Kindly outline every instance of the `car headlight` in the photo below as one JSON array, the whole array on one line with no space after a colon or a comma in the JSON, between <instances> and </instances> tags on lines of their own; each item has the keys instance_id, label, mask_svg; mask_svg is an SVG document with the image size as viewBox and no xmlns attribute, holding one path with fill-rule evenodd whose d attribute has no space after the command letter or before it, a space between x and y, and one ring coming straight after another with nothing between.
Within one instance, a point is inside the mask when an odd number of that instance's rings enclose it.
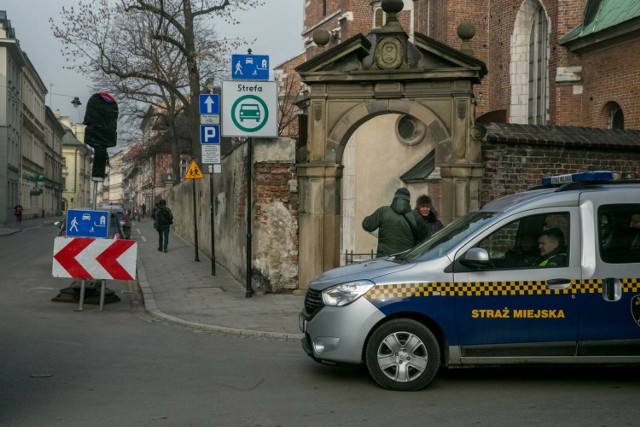
<instances>
[{"instance_id":1,"label":"car headlight","mask_svg":"<svg viewBox=\"0 0 640 427\"><path fill-rule=\"evenodd\" d=\"M348 305L363 295L373 287L374 283L364 280L360 281L350 282L334 286L323 291L322 294L323 303L328 306L334 306L338 307Z\"/></svg>"}]
</instances>

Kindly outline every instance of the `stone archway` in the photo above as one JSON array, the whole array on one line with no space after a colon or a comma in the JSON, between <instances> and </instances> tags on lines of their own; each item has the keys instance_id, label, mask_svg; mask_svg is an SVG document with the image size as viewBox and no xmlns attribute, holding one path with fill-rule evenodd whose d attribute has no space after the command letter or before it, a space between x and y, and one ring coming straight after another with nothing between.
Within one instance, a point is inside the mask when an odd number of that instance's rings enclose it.
<instances>
[{"instance_id":1,"label":"stone archway","mask_svg":"<svg viewBox=\"0 0 640 427\"><path fill-rule=\"evenodd\" d=\"M339 265L340 249L342 154L350 136L365 121L382 114L395 113L410 115L424 123L436 139L436 158L442 177L443 195L441 215L444 220L451 220L476 207L479 200L479 184L483 170L480 164L480 149L481 129L474 124L475 103L472 85L479 83L487 71L485 64L475 58L420 34L415 34L415 43L411 43L394 15L402 9L402 1L382 2L388 19L385 26L367 36L358 35L306 62L296 69L309 90L305 108L308 118L308 140L297 168L299 184L299 222L300 234L299 279L301 288L305 288L310 279L321 272Z\"/></svg>"}]
</instances>

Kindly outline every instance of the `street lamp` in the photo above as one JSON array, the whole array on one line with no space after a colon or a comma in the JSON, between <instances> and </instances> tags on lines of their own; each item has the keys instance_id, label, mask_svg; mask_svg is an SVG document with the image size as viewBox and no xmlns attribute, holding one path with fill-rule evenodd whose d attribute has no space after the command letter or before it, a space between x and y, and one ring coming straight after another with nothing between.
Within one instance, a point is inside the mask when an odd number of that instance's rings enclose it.
<instances>
[{"instance_id":1,"label":"street lamp","mask_svg":"<svg viewBox=\"0 0 640 427\"><path fill-rule=\"evenodd\" d=\"M81 101L80 101L79 97L74 97L71 103L74 107L77 110L80 105L82 105ZM79 120L79 116L77 119Z\"/></svg>"}]
</instances>

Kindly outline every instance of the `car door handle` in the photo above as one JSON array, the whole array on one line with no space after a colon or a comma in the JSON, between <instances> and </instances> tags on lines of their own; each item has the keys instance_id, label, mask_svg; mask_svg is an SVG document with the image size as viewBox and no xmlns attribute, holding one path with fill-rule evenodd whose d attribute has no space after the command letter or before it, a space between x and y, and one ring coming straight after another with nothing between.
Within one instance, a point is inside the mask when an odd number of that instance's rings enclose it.
<instances>
[{"instance_id":1,"label":"car door handle","mask_svg":"<svg viewBox=\"0 0 640 427\"><path fill-rule=\"evenodd\" d=\"M548 288L554 290L558 290L565 289L571 285L571 280L569 279L558 278L556 279L551 279L546 281L546 284Z\"/></svg>"}]
</instances>

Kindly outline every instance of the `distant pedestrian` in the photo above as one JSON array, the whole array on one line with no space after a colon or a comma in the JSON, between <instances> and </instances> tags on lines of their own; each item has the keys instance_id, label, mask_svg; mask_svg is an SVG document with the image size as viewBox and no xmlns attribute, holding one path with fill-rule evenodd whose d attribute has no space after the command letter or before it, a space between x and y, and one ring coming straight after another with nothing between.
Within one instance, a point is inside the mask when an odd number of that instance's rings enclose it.
<instances>
[{"instance_id":1,"label":"distant pedestrian","mask_svg":"<svg viewBox=\"0 0 640 427\"><path fill-rule=\"evenodd\" d=\"M426 226L427 230L426 236L424 240L426 240L432 236L436 232L444 228L443 223L439 220L437 211L431 197L426 195L422 195L417 198L416 205L416 209Z\"/></svg>"},{"instance_id":2,"label":"distant pedestrian","mask_svg":"<svg viewBox=\"0 0 640 427\"><path fill-rule=\"evenodd\" d=\"M141 206L142 212L142 218L144 218L146 214L146 204L143 203Z\"/></svg>"},{"instance_id":3,"label":"distant pedestrian","mask_svg":"<svg viewBox=\"0 0 640 427\"><path fill-rule=\"evenodd\" d=\"M14 214L16 218L16 224L21 224L22 220L23 210L23 208L19 202L14 208Z\"/></svg>"},{"instance_id":4,"label":"distant pedestrian","mask_svg":"<svg viewBox=\"0 0 640 427\"><path fill-rule=\"evenodd\" d=\"M365 231L372 232L378 230L378 234L377 257L387 256L408 250L423 240L426 234L426 227L423 221L421 221L417 212L411 209L410 194L409 190L405 188L398 188L395 193L393 200L390 206L384 206L379 208L370 215L364 218L362 226Z\"/></svg>"},{"instance_id":5,"label":"distant pedestrian","mask_svg":"<svg viewBox=\"0 0 640 427\"><path fill-rule=\"evenodd\" d=\"M173 222L173 215L170 209L166 205L166 200L162 199L158 203L158 207L154 211L154 228L158 231L159 239L158 251L162 251L167 252L170 227Z\"/></svg>"}]
</instances>

